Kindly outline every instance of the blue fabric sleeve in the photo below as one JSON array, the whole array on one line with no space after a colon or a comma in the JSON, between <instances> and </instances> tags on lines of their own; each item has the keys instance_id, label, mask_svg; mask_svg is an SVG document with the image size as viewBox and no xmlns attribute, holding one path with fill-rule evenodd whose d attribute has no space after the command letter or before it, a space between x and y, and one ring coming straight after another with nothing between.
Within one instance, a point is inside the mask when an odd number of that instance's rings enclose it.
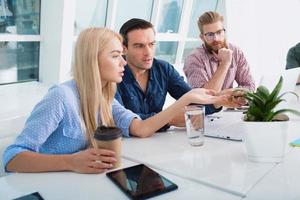
<instances>
[{"instance_id":1,"label":"blue fabric sleeve","mask_svg":"<svg viewBox=\"0 0 300 200\"><path fill-rule=\"evenodd\" d=\"M25 126L20 135L16 138L15 143L7 147L3 155L3 163L5 167L9 161L18 154L24 151L30 151L39 152L40 147L47 139L53 132L58 126L60 122L63 118L64 112L64 107L63 100L64 95L63 91L58 87L52 87L48 92L44 98L36 105L30 115L25 124Z\"/></svg>"},{"instance_id":2,"label":"blue fabric sleeve","mask_svg":"<svg viewBox=\"0 0 300 200\"><path fill-rule=\"evenodd\" d=\"M139 115L142 120L143 118L143 120L153 116L158 113L154 112L151 112L153 113L145 113L147 114L143 113L134 113L138 115ZM115 95L115 99L124 107L123 101L119 92L118 90Z\"/></svg>"},{"instance_id":3,"label":"blue fabric sleeve","mask_svg":"<svg viewBox=\"0 0 300 200\"><path fill-rule=\"evenodd\" d=\"M214 113L217 112L221 111L222 109L222 107L218 108L218 109L214 107L215 106L211 104L209 105L205 105L205 115L209 115Z\"/></svg>"},{"instance_id":4,"label":"blue fabric sleeve","mask_svg":"<svg viewBox=\"0 0 300 200\"><path fill-rule=\"evenodd\" d=\"M191 88L184 80L182 76L180 76L180 75L173 66L169 64L168 69L169 77L168 86L168 91L172 97L176 99L177 100L186 93L190 91L191 89ZM219 112L222 108L217 109L212 105L205 105L205 111L206 115L212 114L216 112Z\"/></svg>"},{"instance_id":5,"label":"blue fabric sleeve","mask_svg":"<svg viewBox=\"0 0 300 200\"><path fill-rule=\"evenodd\" d=\"M289 49L286 60L286 69L291 69L297 67L299 67L300 65L300 42L298 45L290 49Z\"/></svg>"},{"instance_id":6,"label":"blue fabric sleeve","mask_svg":"<svg viewBox=\"0 0 300 200\"><path fill-rule=\"evenodd\" d=\"M153 112L151 113L146 113L148 114L141 113L137 113L135 114L139 115L142 120L144 120L153 116L158 113Z\"/></svg>"},{"instance_id":7,"label":"blue fabric sleeve","mask_svg":"<svg viewBox=\"0 0 300 200\"><path fill-rule=\"evenodd\" d=\"M117 127L122 129L123 133L123 136L128 137L130 137L129 130L130 125L133 119L136 118L140 119L140 117L136 114L129 110L123 107L118 101L114 99L112 106L112 109L113 117Z\"/></svg>"},{"instance_id":8,"label":"blue fabric sleeve","mask_svg":"<svg viewBox=\"0 0 300 200\"><path fill-rule=\"evenodd\" d=\"M168 91L171 96L177 100L186 93L190 91L191 89L191 87L185 82L183 77L182 77L172 65L168 64Z\"/></svg>"}]
</instances>

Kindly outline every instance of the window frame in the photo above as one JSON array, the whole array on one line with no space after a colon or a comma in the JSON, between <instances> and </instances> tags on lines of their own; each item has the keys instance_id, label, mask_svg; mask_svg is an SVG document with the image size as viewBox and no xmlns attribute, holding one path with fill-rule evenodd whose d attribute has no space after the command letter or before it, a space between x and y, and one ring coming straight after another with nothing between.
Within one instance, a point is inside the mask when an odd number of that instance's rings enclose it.
<instances>
[{"instance_id":1,"label":"window frame","mask_svg":"<svg viewBox=\"0 0 300 200\"><path fill-rule=\"evenodd\" d=\"M0 42L38 42L40 46L40 44L42 40L41 33L41 31L38 32L40 33L35 35L27 34L16 34L4 33L0 33ZM8 84L19 83L34 81L36 80L17 80L14 82L6 82L0 83L0 85L4 85ZM41 8L42 0L39 0L39 22L39 30L41 30ZM39 72L40 64L40 59L39 59L38 64L38 70ZM39 81L39 73L37 76L37 81ZM40 49L39 51L39 58L40 58Z\"/></svg>"}]
</instances>

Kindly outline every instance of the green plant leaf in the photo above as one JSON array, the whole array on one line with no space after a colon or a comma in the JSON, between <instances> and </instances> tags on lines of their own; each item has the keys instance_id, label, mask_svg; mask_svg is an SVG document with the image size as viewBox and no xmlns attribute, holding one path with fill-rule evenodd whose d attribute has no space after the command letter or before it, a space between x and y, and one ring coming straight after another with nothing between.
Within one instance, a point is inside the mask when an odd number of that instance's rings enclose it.
<instances>
[{"instance_id":1,"label":"green plant leaf","mask_svg":"<svg viewBox=\"0 0 300 200\"><path fill-rule=\"evenodd\" d=\"M264 114L260 108L256 106L250 106L247 112L247 114L254 116L252 117L251 118L255 117L254 118L253 122L254 121L261 121L263 119L264 115Z\"/></svg>"},{"instance_id":2,"label":"green plant leaf","mask_svg":"<svg viewBox=\"0 0 300 200\"><path fill-rule=\"evenodd\" d=\"M270 116L270 122L274 117L275 116L281 113L289 112L294 114L300 116L300 112L296 110L290 109L282 109L280 110L276 110L278 111L274 112L272 116Z\"/></svg>"},{"instance_id":3,"label":"green plant leaf","mask_svg":"<svg viewBox=\"0 0 300 200\"><path fill-rule=\"evenodd\" d=\"M250 102L252 102L252 98L246 95L244 95L244 98Z\"/></svg>"},{"instance_id":4,"label":"green plant leaf","mask_svg":"<svg viewBox=\"0 0 300 200\"><path fill-rule=\"evenodd\" d=\"M268 99L269 102L272 101L276 98L277 98L278 95L282 87L282 84L283 80L282 76L281 76L278 83L277 83L275 87L271 93Z\"/></svg>"},{"instance_id":5,"label":"green plant leaf","mask_svg":"<svg viewBox=\"0 0 300 200\"><path fill-rule=\"evenodd\" d=\"M272 120L276 114L274 113L276 112L269 112L268 115L266 115L263 121L272 121Z\"/></svg>"},{"instance_id":6,"label":"green plant leaf","mask_svg":"<svg viewBox=\"0 0 300 200\"><path fill-rule=\"evenodd\" d=\"M276 99L276 100L266 103L264 111L265 110L270 110L270 111L274 109L277 105L283 101L286 101L283 99Z\"/></svg>"},{"instance_id":7,"label":"green plant leaf","mask_svg":"<svg viewBox=\"0 0 300 200\"><path fill-rule=\"evenodd\" d=\"M244 98L248 101L249 107L248 111L246 113L245 121L272 121L274 117L281 113L287 112L291 112L292 113L300 116L300 111L295 110L291 109L287 109L275 110L279 103L286 100L282 97L290 93L294 95L299 99L299 97L296 93L292 92L284 92L283 94L279 94L282 87L283 78L281 76L278 82L270 94L269 90L267 88L263 86L259 86L256 91L257 92L249 92L245 93Z\"/></svg>"},{"instance_id":8,"label":"green plant leaf","mask_svg":"<svg viewBox=\"0 0 300 200\"><path fill-rule=\"evenodd\" d=\"M264 86L260 85L262 86L260 86L257 88L257 92L256 93L260 96L265 99L267 99L270 94L268 89Z\"/></svg>"},{"instance_id":9,"label":"green plant leaf","mask_svg":"<svg viewBox=\"0 0 300 200\"><path fill-rule=\"evenodd\" d=\"M292 94L296 96L297 100L298 101L299 101L299 97L298 94L292 91L288 91L286 92L285 92L278 97L278 98L282 98L284 96L288 94Z\"/></svg>"},{"instance_id":10,"label":"green plant leaf","mask_svg":"<svg viewBox=\"0 0 300 200\"><path fill-rule=\"evenodd\" d=\"M243 119L246 121L256 121L254 116L248 113L247 115L246 113L246 118Z\"/></svg>"},{"instance_id":11,"label":"green plant leaf","mask_svg":"<svg viewBox=\"0 0 300 200\"><path fill-rule=\"evenodd\" d=\"M265 99L264 99L258 95L257 94L248 92L245 97L250 97L252 102L253 102L260 106L263 106L265 102Z\"/></svg>"}]
</instances>

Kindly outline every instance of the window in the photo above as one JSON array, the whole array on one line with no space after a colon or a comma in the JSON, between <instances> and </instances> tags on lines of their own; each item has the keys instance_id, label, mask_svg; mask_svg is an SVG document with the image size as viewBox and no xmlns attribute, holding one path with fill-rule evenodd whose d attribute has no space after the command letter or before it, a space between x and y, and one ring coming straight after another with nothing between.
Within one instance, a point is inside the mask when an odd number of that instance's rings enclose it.
<instances>
[{"instance_id":1,"label":"window","mask_svg":"<svg viewBox=\"0 0 300 200\"><path fill-rule=\"evenodd\" d=\"M144 19L150 21L152 8L153 0L132 0L128 1L124 0L121 0L117 1L116 11L115 15L116 13L115 20L116 18L115 24L113 29L117 32L118 32L122 25L127 21L132 18L139 18Z\"/></svg>"},{"instance_id":2,"label":"window","mask_svg":"<svg viewBox=\"0 0 300 200\"><path fill-rule=\"evenodd\" d=\"M164 60L170 63L175 63L175 62L177 51L178 42L157 42L156 51L156 57L160 59Z\"/></svg>"},{"instance_id":3,"label":"window","mask_svg":"<svg viewBox=\"0 0 300 200\"><path fill-rule=\"evenodd\" d=\"M90 1L82 0L76 0L75 22L74 24L75 28L75 35L77 35L84 29L91 26L100 27L104 27L106 22L106 20L108 1L106 0L88 0Z\"/></svg>"},{"instance_id":4,"label":"window","mask_svg":"<svg viewBox=\"0 0 300 200\"><path fill-rule=\"evenodd\" d=\"M181 62L184 63L185 61L185 59L191 52L193 50L200 46L201 43L200 40L198 41L186 41L185 44L183 53L182 60Z\"/></svg>"},{"instance_id":5,"label":"window","mask_svg":"<svg viewBox=\"0 0 300 200\"><path fill-rule=\"evenodd\" d=\"M219 1L217 0L208 0L210 1L204 0L194 0L191 9L191 15L189 19L189 24L188 29L187 36L185 39L184 49L183 52L181 62L184 63L185 58L190 54L192 50L200 46L202 42L199 38L200 31L199 30L197 22L199 17L205 12L210 11L216 11L219 5Z\"/></svg>"},{"instance_id":6,"label":"window","mask_svg":"<svg viewBox=\"0 0 300 200\"><path fill-rule=\"evenodd\" d=\"M39 56L40 12L40 0L0 0L0 61L1 59L0 68L0 84L4 84L8 83L34 80L38 80Z\"/></svg>"},{"instance_id":7,"label":"window","mask_svg":"<svg viewBox=\"0 0 300 200\"><path fill-rule=\"evenodd\" d=\"M84 0L76 0L75 28L76 36L83 29L90 26L104 27L105 26L110 28L117 32L118 32L123 23L132 18L141 18L152 22L156 30L156 38L157 42L156 49L156 57L163 59L178 67L177 69L180 71L187 55L194 49L201 45L201 41L199 38L199 32L197 24L198 17L206 11L214 11L222 9L225 5L220 2L223 0L132 0L128 1L122 0L116 0L112 1L106 0L89 0L89 4Z\"/></svg>"},{"instance_id":8,"label":"window","mask_svg":"<svg viewBox=\"0 0 300 200\"><path fill-rule=\"evenodd\" d=\"M159 1L161 2L159 16L160 16L158 22L158 32L163 33L178 33L181 16L183 4L183 0L162 0L164 1Z\"/></svg>"},{"instance_id":9,"label":"window","mask_svg":"<svg viewBox=\"0 0 300 200\"><path fill-rule=\"evenodd\" d=\"M166 60L175 66L179 72L181 72L184 59L193 49L199 46L199 33L197 25L197 19L204 11L220 9L224 12L225 6L224 0L132 0L128 1L122 0L77 0L71 1L67 0L59 1L23 0L0 0L0 56L1 60L0 67L0 84L36 80L43 80L43 82L54 83L60 82L66 80L70 77L72 46L76 39L79 32L86 28L91 26L102 27L108 27L118 32L123 23L132 18L141 18L152 22L156 30L156 57ZM43 9L42 17L43 23L42 29L43 43L41 43L40 22L40 10L41 5Z\"/></svg>"},{"instance_id":10,"label":"window","mask_svg":"<svg viewBox=\"0 0 300 200\"><path fill-rule=\"evenodd\" d=\"M188 37L193 38L198 38L199 36L199 31L197 23L199 16L201 16L204 12L209 11L215 11L217 6L218 2L217 0L208 0L210 1L204 0L195 0L197 1L193 1L192 12L192 14L190 18L189 29L188 33Z\"/></svg>"}]
</instances>

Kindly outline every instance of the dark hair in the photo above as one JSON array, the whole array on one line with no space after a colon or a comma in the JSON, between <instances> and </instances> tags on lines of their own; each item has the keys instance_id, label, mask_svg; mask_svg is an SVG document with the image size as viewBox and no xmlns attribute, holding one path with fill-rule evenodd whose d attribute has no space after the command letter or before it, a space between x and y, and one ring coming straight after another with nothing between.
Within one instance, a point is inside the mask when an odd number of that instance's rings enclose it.
<instances>
[{"instance_id":1,"label":"dark hair","mask_svg":"<svg viewBox=\"0 0 300 200\"><path fill-rule=\"evenodd\" d=\"M145 29L152 28L154 32L153 24L145 20L137 18L133 18L124 23L120 29L119 33L120 33L123 38L123 45L128 46L128 39L127 34L131 31L139 29Z\"/></svg>"}]
</instances>

